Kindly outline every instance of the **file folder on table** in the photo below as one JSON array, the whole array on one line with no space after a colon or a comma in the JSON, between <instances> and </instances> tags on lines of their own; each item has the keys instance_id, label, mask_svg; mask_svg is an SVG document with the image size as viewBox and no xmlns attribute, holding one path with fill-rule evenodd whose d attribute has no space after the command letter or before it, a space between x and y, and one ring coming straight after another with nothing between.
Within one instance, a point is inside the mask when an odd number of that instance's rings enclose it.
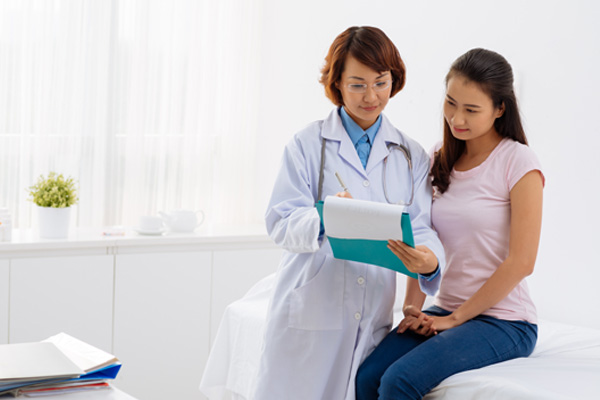
<instances>
[{"instance_id":1,"label":"file folder on table","mask_svg":"<svg viewBox=\"0 0 600 400\"><path fill-rule=\"evenodd\" d=\"M390 269L416 279L418 274L410 272L399 258L386 246L389 239L400 240L414 248L414 240L410 218L403 206L328 196L325 200L315 203L335 258L361 262L371 264Z\"/></svg>"}]
</instances>

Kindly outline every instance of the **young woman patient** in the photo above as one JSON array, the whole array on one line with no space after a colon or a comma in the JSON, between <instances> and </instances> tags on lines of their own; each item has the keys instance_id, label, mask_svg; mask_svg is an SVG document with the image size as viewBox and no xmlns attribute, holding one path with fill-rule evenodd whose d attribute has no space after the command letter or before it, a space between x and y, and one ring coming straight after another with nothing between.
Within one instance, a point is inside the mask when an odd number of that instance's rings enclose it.
<instances>
[{"instance_id":1,"label":"young woman patient","mask_svg":"<svg viewBox=\"0 0 600 400\"><path fill-rule=\"evenodd\" d=\"M460 372L532 354L537 338L536 311L524 279L533 272L541 229L544 178L538 160L527 144L513 88L513 74L509 63L499 54L485 49L473 49L460 57L453 63L446 78L446 96L444 106L444 135L442 143L434 153L432 171L434 191L432 222L445 248L447 262L433 306L421 312L425 298L416 281L409 278L403 310L404 319L379 345L360 367L356 379L357 399L420 399L447 377ZM389 246L400 259L411 260L414 250L400 242L390 241Z\"/></svg>"}]
</instances>

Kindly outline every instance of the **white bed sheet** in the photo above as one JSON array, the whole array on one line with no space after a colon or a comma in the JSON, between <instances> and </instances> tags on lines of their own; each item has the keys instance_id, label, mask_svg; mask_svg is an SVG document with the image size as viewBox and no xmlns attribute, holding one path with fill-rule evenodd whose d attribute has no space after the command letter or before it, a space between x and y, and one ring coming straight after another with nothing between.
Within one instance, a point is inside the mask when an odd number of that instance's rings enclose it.
<instances>
[{"instance_id":1,"label":"white bed sheet","mask_svg":"<svg viewBox=\"0 0 600 400\"><path fill-rule=\"evenodd\" d=\"M269 299L275 278L273 273L255 284L243 298L230 304L225 311L217 332L205 369L200 386L201 392L211 400L249 400L253 390L253 386L258 369L258 365L263 337L263 330Z\"/></svg>"},{"instance_id":2,"label":"white bed sheet","mask_svg":"<svg viewBox=\"0 0 600 400\"><path fill-rule=\"evenodd\" d=\"M600 399L600 330L542 320L539 324L538 342L532 355L528 358L516 359L483 368L454 375L443 381L426 396L423 400L491 400L522 399L533 400ZM259 282L241 299L229 305L225 312L207 362L199 389L211 400L250 400L257 371L264 324L269 297L274 283L274 275L270 275Z\"/></svg>"},{"instance_id":3,"label":"white bed sheet","mask_svg":"<svg viewBox=\"0 0 600 400\"><path fill-rule=\"evenodd\" d=\"M473 400L477 399L502 400L508 399L515 400L525 399L532 400L600 399L600 330L573 326L549 321L541 320L538 325L539 332L537 345L530 357L511 360L475 370L463 372L450 377L443 381L426 396L423 400Z\"/></svg>"}]
</instances>

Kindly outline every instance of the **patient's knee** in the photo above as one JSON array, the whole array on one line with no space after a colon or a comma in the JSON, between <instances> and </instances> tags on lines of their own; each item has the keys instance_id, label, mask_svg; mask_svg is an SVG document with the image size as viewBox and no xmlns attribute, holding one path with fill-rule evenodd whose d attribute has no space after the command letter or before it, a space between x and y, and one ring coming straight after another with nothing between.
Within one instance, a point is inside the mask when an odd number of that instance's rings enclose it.
<instances>
[{"instance_id":1,"label":"patient's knee","mask_svg":"<svg viewBox=\"0 0 600 400\"><path fill-rule=\"evenodd\" d=\"M363 363L358 370L356 377L356 400L375 400L379 397L377 393L381 376L375 365L369 364L367 359L367 362Z\"/></svg>"},{"instance_id":2,"label":"patient's knee","mask_svg":"<svg viewBox=\"0 0 600 400\"><path fill-rule=\"evenodd\" d=\"M390 368L382 375L380 382L379 393L382 399L421 399L423 396L415 385L415 382L410 373L404 371L400 371L396 368Z\"/></svg>"}]
</instances>

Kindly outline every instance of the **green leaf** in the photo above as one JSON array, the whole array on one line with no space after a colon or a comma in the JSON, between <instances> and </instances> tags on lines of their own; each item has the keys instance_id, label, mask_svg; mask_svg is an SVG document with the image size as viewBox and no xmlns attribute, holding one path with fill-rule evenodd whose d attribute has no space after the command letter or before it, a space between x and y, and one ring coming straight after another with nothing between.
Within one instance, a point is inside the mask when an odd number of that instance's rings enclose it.
<instances>
[{"instance_id":1,"label":"green leaf","mask_svg":"<svg viewBox=\"0 0 600 400\"><path fill-rule=\"evenodd\" d=\"M54 172L50 172L46 179L42 174L36 183L29 188L30 200L40 207L64 208L72 206L78 202L77 191L74 180L69 176L66 180L62 174L58 175Z\"/></svg>"}]
</instances>

